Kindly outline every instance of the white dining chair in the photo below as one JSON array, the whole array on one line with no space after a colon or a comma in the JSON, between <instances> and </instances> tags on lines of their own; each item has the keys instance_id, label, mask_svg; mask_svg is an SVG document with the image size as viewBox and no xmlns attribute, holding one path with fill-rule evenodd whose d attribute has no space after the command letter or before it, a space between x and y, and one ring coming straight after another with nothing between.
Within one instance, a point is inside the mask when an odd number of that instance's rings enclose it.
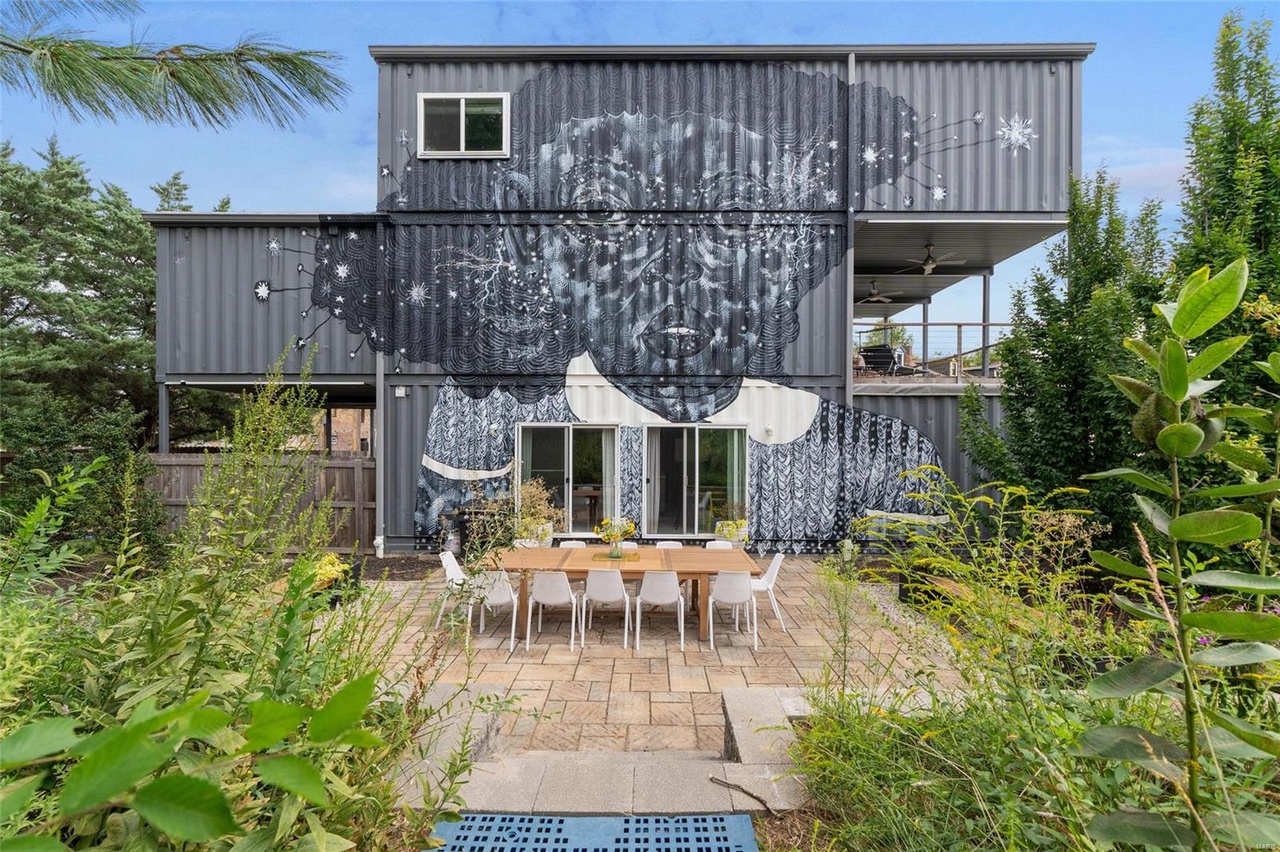
<instances>
[{"instance_id":1,"label":"white dining chair","mask_svg":"<svg viewBox=\"0 0 1280 852\"><path fill-rule=\"evenodd\" d=\"M529 602L526 627L526 650L530 649L533 604L538 604L538 633L542 633L542 616L544 606L569 606L571 615L569 646L572 651L575 647L575 635L578 629L578 594L571 587L567 574L562 571L538 571L533 573L529 589Z\"/></svg>"},{"instance_id":2,"label":"white dining chair","mask_svg":"<svg viewBox=\"0 0 1280 852\"><path fill-rule=\"evenodd\" d=\"M541 547L539 540L530 538L516 538L513 543L513 547L516 549L529 549Z\"/></svg>"},{"instance_id":3,"label":"white dining chair","mask_svg":"<svg viewBox=\"0 0 1280 852\"><path fill-rule=\"evenodd\" d=\"M733 542L722 540L711 540L706 542L705 549L710 550L728 550L733 549Z\"/></svg>"},{"instance_id":4,"label":"white dining chair","mask_svg":"<svg viewBox=\"0 0 1280 852\"><path fill-rule=\"evenodd\" d=\"M622 541L618 543L621 550L635 550L639 548L639 544L634 541Z\"/></svg>"},{"instance_id":5,"label":"white dining chair","mask_svg":"<svg viewBox=\"0 0 1280 852\"><path fill-rule=\"evenodd\" d=\"M645 571L639 590L636 595L635 614L635 649L639 650L642 607L645 603L657 606L676 606L677 623L680 637L680 649L684 651L684 613L685 603L677 573L673 571Z\"/></svg>"},{"instance_id":6,"label":"white dining chair","mask_svg":"<svg viewBox=\"0 0 1280 852\"><path fill-rule=\"evenodd\" d=\"M579 620L581 643L585 648L586 631L591 625L596 603L621 603L624 623L623 648L627 648L631 623L630 606L631 597L628 593L620 569L588 569L585 587L582 596L582 613Z\"/></svg>"},{"instance_id":7,"label":"white dining chair","mask_svg":"<svg viewBox=\"0 0 1280 852\"><path fill-rule=\"evenodd\" d=\"M745 608L747 617L753 636L753 649L758 651L758 615L750 573L745 571L723 571L716 574L709 595L708 610L710 647L714 649L714 628L716 603L733 607L735 627L737 630L739 618L739 608Z\"/></svg>"},{"instance_id":8,"label":"white dining chair","mask_svg":"<svg viewBox=\"0 0 1280 852\"><path fill-rule=\"evenodd\" d=\"M434 627L439 628L450 596L461 593L466 587L469 578L451 551L443 551L440 556L445 576L445 586L440 598L438 615ZM468 623L468 632L470 629L470 623Z\"/></svg>"},{"instance_id":9,"label":"white dining chair","mask_svg":"<svg viewBox=\"0 0 1280 852\"><path fill-rule=\"evenodd\" d=\"M516 635L516 620L518 609L518 596L507 572L503 570L494 570L481 573L474 580L473 594L468 602L467 617L467 646L469 642L473 605L480 604L479 633L485 633L485 611L501 608L511 608L511 626L509 646L509 653L514 651Z\"/></svg>"},{"instance_id":10,"label":"white dining chair","mask_svg":"<svg viewBox=\"0 0 1280 852\"><path fill-rule=\"evenodd\" d=\"M564 540L560 542L559 547L567 549L579 549L584 548L587 546L585 541L574 539L570 540Z\"/></svg>"},{"instance_id":11,"label":"white dining chair","mask_svg":"<svg viewBox=\"0 0 1280 852\"><path fill-rule=\"evenodd\" d=\"M773 558L763 577L751 581L753 593L763 592L767 594L770 601L773 613L780 623L784 632L788 632L780 607L774 592L774 588L783 559L783 553L777 553Z\"/></svg>"},{"instance_id":12,"label":"white dining chair","mask_svg":"<svg viewBox=\"0 0 1280 852\"><path fill-rule=\"evenodd\" d=\"M678 549L683 548L683 543L679 541L665 540L656 541L656 548L661 549Z\"/></svg>"}]
</instances>

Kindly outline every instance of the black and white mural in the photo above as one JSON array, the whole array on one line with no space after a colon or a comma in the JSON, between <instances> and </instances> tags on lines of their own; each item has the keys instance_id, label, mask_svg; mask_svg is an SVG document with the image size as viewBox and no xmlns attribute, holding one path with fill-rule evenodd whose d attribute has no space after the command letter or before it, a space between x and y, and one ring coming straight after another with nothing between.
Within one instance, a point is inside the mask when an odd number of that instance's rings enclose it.
<instances>
[{"instance_id":1,"label":"black and white mural","mask_svg":"<svg viewBox=\"0 0 1280 852\"><path fill-rule=\"evenodd\" d=\"M424 446L415 519L419 536L433 535L440 514L468 499L502 489L512 471L516 423L617 423L620 512L639 520L643 503L643 426L665 423L747 424L749 536L762 549L812 549L835 542L863 510L923 511L902 471L941 461L933 444L912 425L792 388L784 366L787 348L805 333L800 303L817 286L845 286L835 271L846 254L845 208L875 204L875 193L926 185L931 203L943 205L947 188L927 159L957 133L930 136L933 120L885 89L774 65L656 63L646 68L552 64L512 94L512 151L509 160L419 161L411 134L399 133L404 162L383 165L385 224L316 237L311 301L374 350L391 355L398 371L406 362L438 364L447 375L431 413ZM991 137L1016 152L1035 137L1019 123L1018 137ZM841 149L853 110L855 157ZM839 364L845 341L825 341Z\"/></svg>"}]
</instances>

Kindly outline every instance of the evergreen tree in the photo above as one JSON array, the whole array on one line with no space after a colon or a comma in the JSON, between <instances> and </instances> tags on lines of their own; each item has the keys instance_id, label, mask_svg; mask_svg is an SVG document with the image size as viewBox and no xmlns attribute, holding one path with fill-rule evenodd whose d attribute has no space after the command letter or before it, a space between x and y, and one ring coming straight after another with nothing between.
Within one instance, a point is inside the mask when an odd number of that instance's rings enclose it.
<instances>
[{"instance_id":1,"label":"evergreen tree","mask_svg":"<svg viewBox=\"0 0 1280 852\"><path fill-rule=\"evenodd\" d=\"M980 399L972 393L962 405L962 446L986 475L1025 486L1041 494L1066 486L1080 486L1080 475L1122 466L1140 450L1131 435L1127 404L1108 376L1137 368L1121 341L1140 333L1154 303L1163 296L1166 263L1159 238L1157 205L1149 202L1131 222L1119 209L1116 182L1100 171L1092 178L1071 181L1067 234L1047 252L1047 268L1034 270L1027 288L1014 294L1012 330L999 349L1003 375L1004 435L998 437L987 423ZM1125 489L1106 482L1095 483L1086 502L1121 537L1126 536L1134 510Z\"/></svg>"},{"instance_id":2,"label":"evergreen tree","mask_svg":"<svg viewBox=\"0 0 1280 852\"><path fill-rule=\"evenodd\" d=\"M24 409L36 409L35 422L48 394L64 402L72 422L82 424L123 405L140 416L137 433L144 446L154 443L158 425L158 392L155 382L155 234L121 188L108 184L96 192L80 159L65 155L53 139L41 156L43 168L35 169L17 162L11 145L0 146L0 334L0 369L5 391L0 397L0 441L9 449L21 449L24 441L11 434L10 424L24 422ZM230 395L193 391L178 395L170 409L174 439L211 436L227 425L234 402Z\"/></svg>"},{"instance_id":3,"label":"evergreen tree","mask_svg":"<svg viewBox=\"0 0 1280 852\"><path fill-rule=\"evenodd\" d=\"M1193 104L1188 122L1188 168L1183 180L1182 221L1173 256L1178 281L1206 264L1214 273L1242 256L1249 262L1249 287L1245 296L1245 304L1275 303L1280 290L1280 108L1277 62L1270 54L1270 22L1263 19L1244 27L1238 11L1223 18L1214 52L1214 83L1212 93ZM1263 360L1275 343L1246 312L1234 314L1196 342L1203 347L1223 338L1244 334L1255 335L1239 357L1242 361ZM1244 403L1255 390L1256 378L1244 370L1224 376L1224 385L1214 393L1220 399Z\"/></svg>"},{"instance_id":4,"label":"evergreen tree","mask_svg":"<svg viewBox=\"0 0 1280 852\"><path fill-rule=\"evenodd\" d=\"M168 46L138 41L118 45L93 39L71 22L78 16L132 22L142 10L137 0L12 0L0 6L0 87L26 92L66 111L74 120L89 117L108 120L128 116L159 123L224 127L243 117L253 117L279 127L291 127L309 105L336 108L348 86L329 69L341 57L331 52L293 49L252 35L227 48L190 44Z\"/></svg>"},{"instance_id":5,"label":"evergreen tree","mask_svg":"<svg viewBox=\"0 0 1280 852\"><path fill-rule=\"evenodd\" d=\"M213 208L213 212L230 212L232 203L229 195L224 195Z\"/></svg>"},{"instance_id":6,"label":"evergreen tree","mask_svg":"<svg viewBox=\"0 0 1280 852\"><path fill-rule=\"evenodd\" d=\"M154 184L149 187L157 196L158 200L156 210L164 212L181 211L189 211L194 208L188 201L189 186L183 179L183 171L177 171L166 182Z\"/></svg>"}]
</instances>

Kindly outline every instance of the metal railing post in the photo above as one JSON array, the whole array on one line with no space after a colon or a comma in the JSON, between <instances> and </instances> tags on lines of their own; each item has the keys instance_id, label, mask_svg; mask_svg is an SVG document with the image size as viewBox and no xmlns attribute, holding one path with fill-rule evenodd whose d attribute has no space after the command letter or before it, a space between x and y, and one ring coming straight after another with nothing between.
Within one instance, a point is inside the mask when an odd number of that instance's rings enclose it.
<instances>
[{"instance_id":1,"label":"metal railing post","mask_svg":"<svg viewBox=\"0 0 1280 852\"><path fill-rule=\"evenodd\" d=\"M984 273L983 279L982 314L982 369L981 373L984 378L988 378L990 374L990 295L990 275Z\"/></svg>"},{"instance_id":2,"label":"metal railing post","mask_svg":"<svg viewBox=\"0 0 1280 852\"><path fill-rule=\"evenodd\" d=\"M963 342L962 338L963 330L963 324L957 322L956 327L956 338L955 357L957 364L956 375L955 380L957 384L962 383L965 368L963 362Z\"/></svg>"}]
</instances>

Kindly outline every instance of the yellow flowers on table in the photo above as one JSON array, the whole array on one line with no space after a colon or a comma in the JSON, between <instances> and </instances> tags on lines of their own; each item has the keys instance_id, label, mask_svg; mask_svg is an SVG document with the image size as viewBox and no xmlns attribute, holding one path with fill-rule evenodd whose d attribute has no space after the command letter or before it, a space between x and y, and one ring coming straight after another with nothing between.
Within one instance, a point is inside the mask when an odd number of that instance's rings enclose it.
<instances>
[{"instance_id":1,"label":"yellow flowers on table","mask_svg":"<svg viewBox=\"0 0 1280 852\"><path fill-rule=\"evenodd\" d=\"M602 541L612 544L633 537L636 533L636 525L632 520L623 516L613 518L605 518L594 527L594 532Z\"/></svg>"},{"instance_id":2,"label":"yellow flowers on table","mask_svg":"<svg viewBox=\"0 0 1280 852\"><path fill-rule=\"evenodd\" d=\"M722 520L717 522L715 528L715 534L724 539L745 544L748 540L748 521L744 518L737 520Z\"/></svg>"}]
</instances>

